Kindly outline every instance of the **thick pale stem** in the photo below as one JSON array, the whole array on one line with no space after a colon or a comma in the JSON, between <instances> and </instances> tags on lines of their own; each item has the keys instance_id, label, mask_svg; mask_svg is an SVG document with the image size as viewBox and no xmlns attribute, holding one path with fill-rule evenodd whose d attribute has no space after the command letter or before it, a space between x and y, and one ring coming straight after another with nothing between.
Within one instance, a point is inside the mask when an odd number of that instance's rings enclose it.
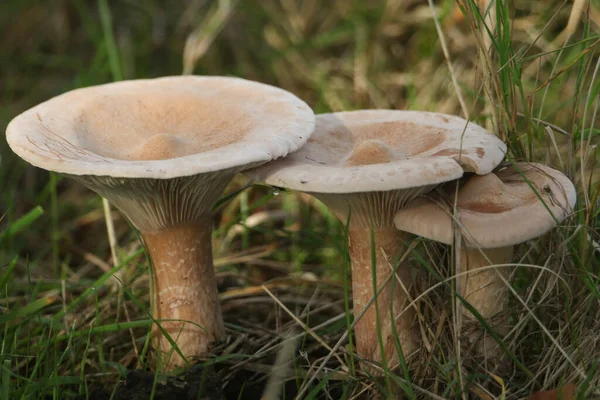
<instances>
[{"instance_id":1,"label":"thick pale stem","mask_svg":"<svg viewBox=\"0 0 600 400\"><path fill-rule=\"evenodd\" d=\"M416 337L414 327L416 323L414 309L409 307L398 319L397 316L408 306L407 293L395 278L389 280L377 298L377 309L374 302L355 326L355 333L357 352L361 357L382 363L383 359L380 349L379 332L380 332L387 364L392 369L399 361L399 356L397 352L392 327L392 315L395 319L395 328L405 356L411 353L416 348ZM352 265L352 280L354 313L356 318L375 294L373 282L373 267L375 267L377 288L381 288L391 274L394 267L394 261L402 257L404 248L402 240L405 234L392 227L373 228L375 246L376 266L372 262L371 228L361 227L349 227L349 247ZM396 268L396 274L407 290L411 287L410 272L406 261ZM379 323L380 331L377 330L377 317L379 317Z\"/></svg>"},{"instance_id":2,"label":"thick pale stem","mask_svg":"<svg viewBox=\"0 0 600 400\"><path fill-rule=\"evenodd\" d=\"M211 218L207 216L193 224L181 225L155 232L143 232L142 235L153 265L154 288L154 317L175 342L182 353L189 360L208 351L210 343L223 337L224 327L219 304L212 258L211 233ZM169 370L185 365L184 360L173 350L169 341L162 333L159 327L155 325L152 332L154 346L159 355L159 368ZM170 359L166 361L165 356L172 351Z\"/></svg>"},{"instance_id":3,"label":"thick pale stem","mask_svg":"<svg viewBox=\"0 0 600 400\"><path fill-rule=\"evenodd\" d=\"M509 269L505 267L494 268L490 268L480 271L475 271L479 268L494 265L511 263L513 252L513 246L499 248L489 249L473 249L463 248L461 254L461 263L463 272L470 271L474 272L463 275L462 286L462 294L466 301L470 303L484 318L488 319L492 318L503 311L508 305L509 290L498 274L499 273L508 279ZM463 314L468 318L473 318L471 312L463 307Z\"/></svg>"},{"instance_id":4,"label":"thick pale stem","mask_svg":"<svg viewBox=\"0 0 600 400\"><path fill-rule=\"evenodd\" d=\"M502 313L508 305L509 289L498 274L502 274L503 277L508 278L509 269L505 267L491 268L476 272L478 268L500 264L506 264L511 262L513 253L513 245L501 248L487 249L476 249L462 248L461 253L461 263L462 271L474 271L474 272L463 275L462 284L462 295L465 300L470 303L500 337L507 334L510 329L506 315ZM495 363L502 362L502 351L491 335L482 333L482 329L476 329L469 335L471 342L476 342L475 351L490 362ZM463 308L464 321L467 325L480 324L468 309Z\"/></svg>"}]
</instances>

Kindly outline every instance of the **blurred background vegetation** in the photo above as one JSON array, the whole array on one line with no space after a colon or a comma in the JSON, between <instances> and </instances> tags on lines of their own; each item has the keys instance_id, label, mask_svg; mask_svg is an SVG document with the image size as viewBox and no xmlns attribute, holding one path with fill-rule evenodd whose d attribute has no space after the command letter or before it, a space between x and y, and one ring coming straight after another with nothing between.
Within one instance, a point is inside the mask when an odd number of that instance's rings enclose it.
<instances>
[{"instance_id":1,"label":"blurred background vegetation","mask_svg":"<svg viewBox=\"0 0 600 400\"><path fill-rule=\"evenodd\" d=\"M180 1L136 0L5 0L0 3L0 131L22 110L74 88L118 80L182 74L233 75L283 87L306 101L316 113L367 108L431 110L469 117L508 142L512 159L544 161L567 173L576 183L580 195L576 213L556 233L521 247L518 260L541 268L518 268L514 276L515 291L523 301L515 301L511 317L518 329L506 340L511 359L503 369L491 371L490 366L456 344L449 287L441 284L421 300L421 311L431 321L423 354L411 363L411 372L397 377L408 398L523 395L572 383L581 396L591 396L600 381L598 370L600 321L598 205L598 137L600 1L412 0L184 0ZM12 154L2 135L0 139L0 285L0 323L2 374L0 392L35 398L89 395L97 385L113 388L129 369L148 364L148 296L147 261L134 231L117 211L112 212L116 242L111 248L100 198L78 185L28 165ZM222 357L215 373L230 393L244 393L234 381L242 378L263 385L284 331L304 332L281 306L285 304L309 326L326 325L316 330L323 344L305 332L295 377L285 389L296 394L306 382L308 366L318 366L344 332L347 320L340 318L348 304L344 229L320 203L305 196L254 187L237 194L247 182L237 178L227 192L236 194L220 207L215 220L215 250L225 317L233 341L225 355L261 355L243 367ZM317 398L359 397L369 380L348 388L340 377L332 374L348 356L339 349L339 363L334 356L311 391ZM412 261L433 272L422 285L428 287L453 274L444 248L420 241ZM267 281L275 298L260 288ZM119 289L112 276L118 276L126 289Z\"/></svg>"}]
</instances>

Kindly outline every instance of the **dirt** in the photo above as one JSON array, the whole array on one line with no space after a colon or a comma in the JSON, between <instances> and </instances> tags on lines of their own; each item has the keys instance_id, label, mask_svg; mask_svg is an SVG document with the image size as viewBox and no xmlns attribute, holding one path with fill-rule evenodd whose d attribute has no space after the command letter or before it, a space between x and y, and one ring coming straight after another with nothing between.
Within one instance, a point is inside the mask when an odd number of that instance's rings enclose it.
<instances>
[{"instance_id":1,"label":"dirt","mask_svg":"<svg viewBox=\"0 0 600 400\"><path fill-rule=\"evenodd\" d=\"M180 377L155 377L154 373L148 371L134 370L129 371L124 380L118 384L116 388L99 387L93 388L87 400L145 400L151 398L158 400L176 399L213 400L227 399L219 385L216 374L198 365L193 367ZM80 396L76 400L85 400L86 396Z\"/></svg>"},{"instance_id":2,"label":"dirt","mask_svg":"<svg viewBox=\"0 0 600 400\"><path fill-rule=\"evenodd\" d=\"M210 367L206 368L201 365L196 365L188 370L184 375L177 377L155 376L152 371L130 370L124 379L114 387L114 385L92 385L88 396L80 395L74 399L79 400L146 400L151 398L155 400L233 400L244 399L253 400L261 398L266 382L266 377L262 374L246 370L239 370L232 379L225 380L223 375L227 373L227 369L217 371ZM293 380L288 380L283 389L282 398L294 398L298 391L297 382ZM341 395L342 389L338 387L332 389ZM329 391L330 396L333 391Z\"/></svg>"}]
</instances>

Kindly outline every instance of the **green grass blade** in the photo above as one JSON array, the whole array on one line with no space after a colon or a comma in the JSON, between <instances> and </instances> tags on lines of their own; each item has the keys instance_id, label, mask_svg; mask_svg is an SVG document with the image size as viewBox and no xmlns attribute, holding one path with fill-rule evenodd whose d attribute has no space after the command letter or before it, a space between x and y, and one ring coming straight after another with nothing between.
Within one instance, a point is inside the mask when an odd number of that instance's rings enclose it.
<instances>
[{"instance_id":1,"label":"green grass blade","mask_svg":"<svg viewBox=\"0 0 600 400\"><path fill-rule=\"evenodd\" d=\"M98 8L100 16L104 39L104 43L107 51L110 68L113 81L119 81L123 79L123 77L118 48L114 36L113 31L112 16L107 0L98 0Z\"/></svg>"},{"instance_id":2,"label":"green grass blade","mask_svg":"<svg viewBox=\"0 0 600 400\"><path fill-rule=\"evenodd\" d=\"M26 214L10 224L4 232L0 233L0 241L2 241L5 237L9 237L24 231L32 225L44 212L43 208L41 206L37 206Z\"/></svg>"},{"instance_id":3,"label":"green grass blade","mask_svg":"<svg viewBox=\"0 0 600 400\"><path fill-rule=\"evenodd\" d=\"M6 286L9 280L10 279L15 268L16 267L19 257L17 254L11 261L5 271L0 278L0 291Z\"/></svg>"},{"instance_id":4,"label":"green grass blade","mask_svg":"<svg viewBox=\"0 0 600 400\"><path fill-rule=\"evenodd\" d=\"M11 377L10 379L11 371L11 359L5 359L2 364L2 372L1 377L2 375L1 388L1 396L0 394L2 400L10 400L11 386Z\"/></svg>"},{"instance_id":5,"label":"green grass blade","mask_svg":"<svg viewBox=\"0 0 600 400\"><path fill-rule=\"evenodd\" d=\"M4 314L0 315L0 325L6 323L20 319L31 315L36 313L46 307L54 303L59 300L59 296L49 296L34 301L13 311L10 311Z\"/></svg>"}]
</instances>

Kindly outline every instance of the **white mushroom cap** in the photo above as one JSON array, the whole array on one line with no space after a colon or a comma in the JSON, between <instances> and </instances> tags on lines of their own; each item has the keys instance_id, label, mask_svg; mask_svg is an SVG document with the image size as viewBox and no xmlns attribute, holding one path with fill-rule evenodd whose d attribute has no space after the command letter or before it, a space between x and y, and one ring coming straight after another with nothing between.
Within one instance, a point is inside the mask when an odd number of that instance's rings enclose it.
<instances>
[{"instance_id":1,"label":"white mushroom cap","mask_svg":"<svg viewBox=\"0 0 600 400\"><path fill-rule=\"evenodd\" d=\"M67 174L113 202L141 231L155 231L180 223L190 222L208 213L235 173L286 155L304 144L314 129L315 119L313 112L305 103L289 92L267 85L238 78L220 77L178 76L146 80L125 81L75 90L56 97L24 112L11 121L7 129L7 141L14 152L33 165L49 170Z\"/></svg>"},{"instance_id":2,"label":"white mushroom cap","mask_svg":"<svg viewBox=\"0 0 600 400\"><path fill-rule=\"evenodd\" d=\"M232 77L177 76L154 79L126 81L73 90L29 109L12 120L7 129L7 141L14 152L30 163L41 168L72 175L88 175L136 178L168 179L266 162L285 155L303 145L314 128L314 114L305 103L287 91L268 85Z\"/></svg>"},{"instance_id":3,"label":"white mushroom cap","mask_svg":"<svg viewBox=\"0 0 600 400\"><path fill-rule=\"evenodd\" d=\"M373 223L377 226L392 226L394 213L407 202L440 184L461 177L465 170L481 174L488 173L503 159L506 149L503 142L480 127L459 117L436 113L412 111L382 110L361 110L317 115L317 125L313 134L304 147L288 156L245 173L270 185L308 192L327 204L341 220L345 221L350 209L357 224L364 225Z\"/></svg>"},{"instance_id":4,"label":"white mushroom cap","mask_svg":"<svg viewBox=\"0 0 600 400\"><path fill-rule=\"evenodd\" d=\"M258 178L270 185L308 192L321 193L346 193L384 191L436 184L459 178L466 171L482 174L489 173L503 158L507 148L503 142L477 125L455 116L428 112L388 110L362 110L317 115L317 125L313 134L304 147L289 156L251 171L250 175Z\"/></svg>"},{"instance_id":5,"label":"white mushroom cap","mask_svg":"<svg viewBox=\"0 0 600 400\"><path fill-rule=\"evenodd\" d=\"M516 164L518 169L511 166L487 175L470 177L459 188L456 205L457 211L457 227L462 230L467 246L486 248L495 248L515 245L542 235L552 229L572 212L576 201L576 190L571 181L560 172L542 164L521 162ZM451 183L438 193L417 198L398 211L395 218L395 226L401 230L446 244L451 244L453 240L452 212L454 197L455 184Z\"/></svg>"}]
</instances>

